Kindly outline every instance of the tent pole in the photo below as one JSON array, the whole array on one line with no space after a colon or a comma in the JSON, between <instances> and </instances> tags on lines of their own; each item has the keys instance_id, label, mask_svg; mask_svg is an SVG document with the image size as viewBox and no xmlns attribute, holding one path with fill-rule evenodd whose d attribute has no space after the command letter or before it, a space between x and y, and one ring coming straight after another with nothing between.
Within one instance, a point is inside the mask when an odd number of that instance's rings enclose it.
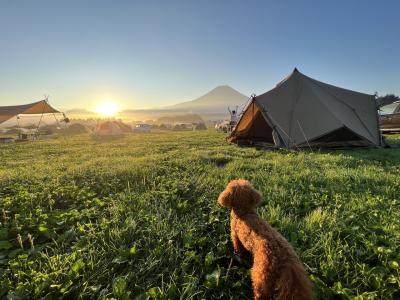
<instances>
[{"instance_id":1,"label":"tent pole","mask_svg":"<svg viewBox=\"0 0 400 300\"><path fill-rule=\"evenodd\" d=\"M21 130L20 119L19 115L17 115L17 119L18 129L18 137L20 140L21 136Z\"/></svg>"},{"instance_id":2,"label":"tent pole","mask_svg":"<svg viewBox=\"0 0 400 300\"><path fill-rule=\"evenodd\" d=\"M44 113L45 107L43 104L43 108L42 113L40 118L36 129L36 133L38 133L38 130L42 120ZM46 100L47 102L47 97Z\"/></svg>"},{"instance_id":3,"label":"tent pole","mask_svg":"<svg viewBox=\"0 0 400 300\"><path fill-rule=\"evenodd\" d=\"M56 118L55 113L52 113L56 121L57 125L59 125L58 119Z\"/></svg>"},{"instance_id":4,"label":"tent pole","mask_svg":"<svg viewBox=\"0 0 400 300\"><path fill-rule=\"evenodd\" d=\"M59 121L56 116L55 113L52 113L55 119L58 126L61 126Z\"/></svg>"},{"instance_id":5,"label":"tent pole","mask_svg":"<svg viewBox=\"0 0 400 300\"><path fill-rule=\"evenodd\" d=\"M56 117L55 113L52 113L56 121L57 126L60 126L60 123Z\"/></svg>"},{"instance_id":6,"label":"tent pole","mask_svg":"<svg viewBox=\"0 0 400 300\"><path fill-rule=\"evenodd\" d=\"M252 122L254 122L254 104L255 106L254 101L255 101L253 98L252 105ZM253 136L254 139L255 137L255 126L252 126Z\"/></svg>"},{"instance_id":7,"label":"tent pole","mask_svg":"<svg viewBox=\"0 0 400 300\"><path fill-rule=\"evenodd\" d=\"M294 90L293 91L293 96L294 100L292 104L290 114L289 131L288 136L289 134L289 148L292 141L292 140L290 137L292 136L293 120L295 109L298 102L300 98L302 89L302 85L300 85L300 82L298 78L296 76L296 85Z\"/></svg>"},{"instance_id":8,"label":"tent pole","mask_svg":"<svg viewBox=\"0 0 400 300\"><path fill-rule=\"evenodd\" d=\"M61 127L61 125L56 116L54 112L53 115L56 121L57 125ZM65 133L60 134L62 135L65 141L67 140L66 137ZM66 124L65 127L66 129Z\"/></svg>"}]
</instances>

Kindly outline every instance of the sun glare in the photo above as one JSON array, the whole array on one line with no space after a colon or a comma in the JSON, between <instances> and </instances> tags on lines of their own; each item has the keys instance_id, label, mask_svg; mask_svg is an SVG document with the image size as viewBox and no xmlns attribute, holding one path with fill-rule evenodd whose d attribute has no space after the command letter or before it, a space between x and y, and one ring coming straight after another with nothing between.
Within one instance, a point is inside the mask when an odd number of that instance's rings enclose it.
<instances>
[{"instance_id":1,"label":"sun glare","mask_svg":"<svg viewBox=\"0 0 400 300\"><path fill-rule=\"evenodd\" d=\"M96 107L95 112L106 116L114 116L119 110L119 106L115 103L111 101L105 101L101 103Z\"/></svg>"}]
</instances>

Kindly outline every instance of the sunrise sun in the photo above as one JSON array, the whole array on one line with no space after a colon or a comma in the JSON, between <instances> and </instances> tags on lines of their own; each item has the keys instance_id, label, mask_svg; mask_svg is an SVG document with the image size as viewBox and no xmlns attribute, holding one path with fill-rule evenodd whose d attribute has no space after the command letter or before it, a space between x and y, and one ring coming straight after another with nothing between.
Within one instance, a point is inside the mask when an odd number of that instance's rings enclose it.
<instances>
[{"instance_id":1,"label":"sunrise sun","mask_svg":"<svg viewBox=\"0 0 400 300\"><path fill-rule=\"evenodd\" d=\"M97 107L95 108L95 112L106 116L114 116L119 110L119 106L115 102L109 101L105 101L100 103L99 103Z\"/></svg>"}]
</instances>

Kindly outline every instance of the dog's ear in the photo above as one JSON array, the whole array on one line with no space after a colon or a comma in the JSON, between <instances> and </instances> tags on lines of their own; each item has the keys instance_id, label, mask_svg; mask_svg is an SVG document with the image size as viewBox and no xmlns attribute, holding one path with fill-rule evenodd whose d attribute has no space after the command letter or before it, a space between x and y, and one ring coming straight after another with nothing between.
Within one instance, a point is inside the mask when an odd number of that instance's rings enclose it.
<instances>
[{"instance_id":1,"label":"dog's ear","mask_svg":"<svg viewBox=\"0 0 400 300\"><path fill-rule=\"evenodd\" d=\"M218 198L218 203L223 206L226 207L231 208L232 206L233 190L227 187L223 192L221 192Z\"/></svg>"}]
</instances>

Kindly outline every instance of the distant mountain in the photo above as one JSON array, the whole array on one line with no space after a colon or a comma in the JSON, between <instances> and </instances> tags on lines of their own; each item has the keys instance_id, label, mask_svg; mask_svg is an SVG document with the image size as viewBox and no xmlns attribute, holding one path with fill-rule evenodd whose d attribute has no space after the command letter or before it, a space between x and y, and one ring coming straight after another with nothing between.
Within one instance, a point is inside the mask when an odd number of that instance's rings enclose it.
<instances>
[{"instance_id":1,"label":"distant mountain","mask_svg":"<svg viewBox=\"0 0 400 300\"><path fill-rule=\"evenodd\" d=\"M229 107L233 110L237 105L240 111L244 109L244 105L247 103L248 97L227 85L223 85L215 88L204 95L194 100L180 103L171 106L155 109L127 109L119 112L116 117L124 119L143 120L153 119L154 120L166 116L175 116L179 114L198 114L205 120L218 120L228 118L229 114L227 108ZM66 111L67 116L74 118L95 118L99 117L99 114L85 109L73 109Z\"/></svg>"},{"instance_id":2,"label":"distant mountain","mask_svg":"<svg viewBox=\"0 0 400 300\"><path fill-rule=\"evenodd\" d=\"M207 113L226 113L228 106L232 108L238 106L242 108L248 99L248 97L242 94L236 90L227 85L223 85L215 88L204 95L194 100L180 103L166 108L170 110L187 111Z\"/></svg>"}]
</instances>

